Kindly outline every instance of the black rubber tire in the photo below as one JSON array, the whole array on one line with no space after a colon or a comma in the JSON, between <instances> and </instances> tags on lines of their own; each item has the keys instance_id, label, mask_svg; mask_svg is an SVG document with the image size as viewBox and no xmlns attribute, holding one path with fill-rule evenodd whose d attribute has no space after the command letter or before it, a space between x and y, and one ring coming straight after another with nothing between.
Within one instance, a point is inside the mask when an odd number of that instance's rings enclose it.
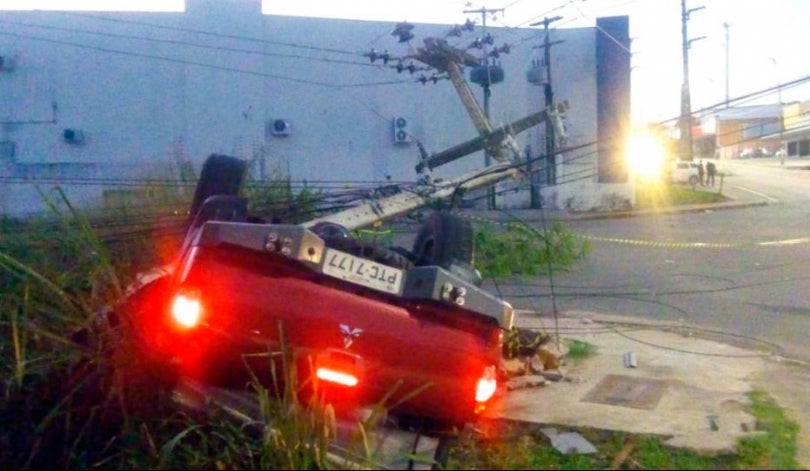
<instances>
[{"instance_id":1,"label":"black rubber tire","mask_svg":"<svg viewBox=\"0 0 810 471\"><path fill-rule=\"evenodd\" d=\"M455 263L464 263L472 265L474 260L474 238L471 223L467 219L446 211L435 211L425 220L416 236L412 252L416 258L415 265L420 266L436 265L446 268Z\"/></svg>"},{"instance_id":2,"label":"black rubber tire","mask_svg":"<svg viewBox=\"0 0 810 471\"><path fill-rule=\"evenodd\" d=\"M247 169L247 162L235 157L219 154L211 154L204 163L195 189L195 193L191 204L189 218L193 220L204 201L211 196L217 195L238 196L240 192Z\"/></svg>"},{"instance_id":3,"label":"black rubber tire","mask_svg":"<svg viewBox=\"0 0 810 471\"><path fill-rule=\"evenodd\" d=\"M400 269L407 270L414 267L414 264L406 257L401 254L382 246L350 237L346 237L339 235L324 237L324 241L327 247L333 248L356 256L375 261L384 265Z\"/></svg>"},{"instance_id":4,"label":"black rubber tire","mask_svg":"<svg viewBox=\"0 0 810 471\"><path fill-rule=\"evenodd\" d=\"M416 266L439 266L476 285L480 286L482 282L480 274L474 267L474 234L470 220L446 211L435 211L423 223L415 239L412 252L414 256Z\"/></svg>"},{"instance_id":5,"label":"black rubber tire","mask_svg":"<svg viewBox=\"0 0 810 471\"><path fill-rule=\"evenodd\" d=\"M309 229L321 238L350 238L351 234L349 230L343 226L336 223L326 222L318 222Z\"/></svg>"}]
</instances>

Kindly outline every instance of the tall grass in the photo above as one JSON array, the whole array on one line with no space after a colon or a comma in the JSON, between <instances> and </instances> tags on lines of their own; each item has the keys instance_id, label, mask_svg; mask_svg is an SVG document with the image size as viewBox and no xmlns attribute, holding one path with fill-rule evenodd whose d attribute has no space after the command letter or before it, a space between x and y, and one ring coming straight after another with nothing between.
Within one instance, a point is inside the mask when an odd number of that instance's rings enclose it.
<instances>
[{"instance_id":1,"label":"tall grass","mask_svg":"<svg viewBox=\"0 0 810 471\"><path fill-rule=\"evenodd\" d=\"M100 467L114 469L237 468L256 469L329 469L327 445L335 438L332 409L325 403L302 404L294 394L285 394L279 400L256 382L254 398L262 404L263 433L257 433L223 414L214 416L180 408L174 398L171 371L159 364L142 348L133 326L113 311L134 276L129 256L111 250L94 232L86 215L72 207L62 194L62 200L49 204L53 216L37 220L19 221L6 218L0 220L0 368L2 395L0 402L0 465L4 469L86 469ZM147 236L133 242L131 249L139 254L155 250L154 241Z\"/></svg>"}]
</instances>

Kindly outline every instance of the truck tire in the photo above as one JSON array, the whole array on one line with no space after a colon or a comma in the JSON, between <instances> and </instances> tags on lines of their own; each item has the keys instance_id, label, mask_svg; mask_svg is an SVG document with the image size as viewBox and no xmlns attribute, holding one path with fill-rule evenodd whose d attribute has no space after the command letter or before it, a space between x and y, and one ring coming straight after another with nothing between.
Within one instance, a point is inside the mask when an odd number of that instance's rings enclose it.
<instances>
[{"instance_id":1,"label":"truck tire","mask_svg":"<svg viewBox=\"0 0 810 471\"><path fill-rule=\"evenodd\" d=\"M468 219L446 211L435 211L423 223L416 237L412 251L415 256L415 266L439 266L450 271L460 277L477 285L481 285L481 276L474 267L474 236L472 226Z\"/></svg>"},{"instance_id":2,"label":"truck tire","mask_svg":"<svg viewBox=\"0 0 810 471\"><path fill-rule=\"evenodd\" d=\"M240 192L242 184L246 174L247 166L246 161L230 156L219 154L211 154L204 163L196 186L190 209L189 220L193 220L203 203L208 197L216 195L237 196Z\"/></svg>"}]
</instances>

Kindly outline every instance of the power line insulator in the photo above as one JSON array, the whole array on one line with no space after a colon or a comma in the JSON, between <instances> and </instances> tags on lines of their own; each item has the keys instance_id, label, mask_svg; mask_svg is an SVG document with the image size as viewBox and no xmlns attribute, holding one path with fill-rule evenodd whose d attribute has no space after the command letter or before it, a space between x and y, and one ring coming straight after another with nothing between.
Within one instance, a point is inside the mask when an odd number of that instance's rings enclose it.
<instances>
[{"instance_id":1,"label":"power line insulator","mask_svg":"<svg viewBox=\"0 0 810 471\"><path fill-rule=\"evenodd\" d=\"M371 63L374 63L378 56L376 49L372 48L370 52L365 54L364 55L364 56L369 57Z\"/></svg>"}]
</instances>

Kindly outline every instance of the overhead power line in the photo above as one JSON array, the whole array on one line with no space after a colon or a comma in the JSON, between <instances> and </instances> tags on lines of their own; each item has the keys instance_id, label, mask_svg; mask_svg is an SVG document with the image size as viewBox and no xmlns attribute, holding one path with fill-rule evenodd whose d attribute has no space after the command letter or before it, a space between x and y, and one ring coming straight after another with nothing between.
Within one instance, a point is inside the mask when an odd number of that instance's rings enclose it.
<instances>
[{"instance_id":1,"label":"overhead power line","mask_svg":"<svg viewBox=\"0 0 810 471\"><path fill-rule=\"evenodd\" d=\"M202 44L188 41L172 39L166 39L134 35L95 31L85 29L61 27L57 26L0 20L0 23L10 25L44 29L74 33L90 34L109 38L130 39L140 40L155 43L160 43L174 45L188 46L203 49L261 55L271 57L279 57L301 59L331 63L338 63L362 66L367 67L372 65L365 62L354 61L280 53L214 45Z\"/></svg>"},{"instance_id":2,"label":"overhead power line","mask_svg":"<svg viewBox=\"0 0 810 471\"><path fill-rule=\"evenodd\" d=\"M338 84L292 77L249 70L222 66L200 62L154 55L137 52L114 49L40 37L0 31L0 35L45 42L84 49L93 50L102 52L156 60L172 63L194 66L230 72L269 78L280 80L334 88L375 86L400 84L416 82L418 80L398 80L345 84Z\"/></svg>"},{"instance_id":3,"label":"overhead power line","mask_svg":"<svg viewBox=\"0 0 810 471\"><path fill-rule=\"evenodd\" d=\"M357 52L338 49L320 47L295 43L284 42L262 39L246 36L218 33L207 30L202 30L162 25L147 22L137 21L83 13L67 12L61 12L61 14L91 18L104 21L137 25L160 29L176 31L220 38L232 39L241 41L303 49L343 54L357 56Z\"/></svg>"}]
</instances>

